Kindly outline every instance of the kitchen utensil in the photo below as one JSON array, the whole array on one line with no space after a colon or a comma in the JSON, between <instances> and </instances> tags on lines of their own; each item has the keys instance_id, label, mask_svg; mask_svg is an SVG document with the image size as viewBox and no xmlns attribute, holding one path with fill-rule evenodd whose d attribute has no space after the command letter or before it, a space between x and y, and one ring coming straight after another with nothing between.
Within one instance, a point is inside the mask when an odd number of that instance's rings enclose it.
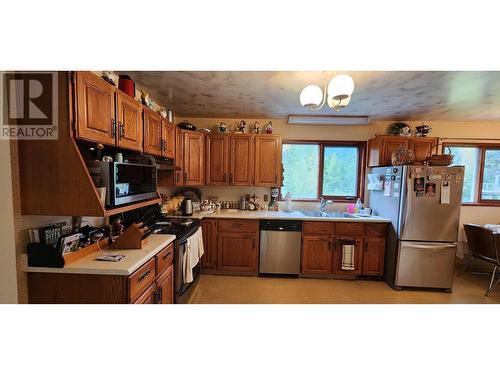
<instances>
[{"instance_id":1,"label":"kitchen utensil","mask_svg":"<svg viewBox=\"0 0 500 375\"><path fill-rule=\"evenodd\" d=\"M118 163L123 163L123 154L118 152L118 153L115 154L115 161Z\"/></svg>"},{"instance_id":2,"label":"kitchen utensil","mask_svg":"<svg viewBox=\"0 0 500 375\"><path fill-rule=\"evenodd\" d=\"M174 120L173 111L169 109L167 109L167 117L168 121L172 122L172 124Z\"/></svg>"},{"instance_id":3,"label":"kitchen utensil","mask_svg":"<svg viewBox=\"0 0 500 375\"><path fill-rule=\"evenodd\" d=\"M133 98L135 98L135 83L130 76L126 75L121 75L119 76L118 87L119 89L124 92L128 95Z\"/></svg>"}]
</instances>

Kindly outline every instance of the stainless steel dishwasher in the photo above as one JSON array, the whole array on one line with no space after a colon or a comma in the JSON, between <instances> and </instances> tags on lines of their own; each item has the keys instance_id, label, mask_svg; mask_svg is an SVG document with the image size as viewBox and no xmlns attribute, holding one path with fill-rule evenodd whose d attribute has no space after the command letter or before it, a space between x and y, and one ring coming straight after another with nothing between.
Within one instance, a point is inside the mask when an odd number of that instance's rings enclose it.
<instances>
[{"instance_id":1,"label":"stainless steel dishwasher","mask_svg":"<svg viewBox=\"0 0 500 375\"><path fill-rule=\"evenodd\" d=\"M301 241L302 221L294 220L260 220L260 251L259 274L299 275L300 271L300 261Z\"/></svg>"}]
</instances>

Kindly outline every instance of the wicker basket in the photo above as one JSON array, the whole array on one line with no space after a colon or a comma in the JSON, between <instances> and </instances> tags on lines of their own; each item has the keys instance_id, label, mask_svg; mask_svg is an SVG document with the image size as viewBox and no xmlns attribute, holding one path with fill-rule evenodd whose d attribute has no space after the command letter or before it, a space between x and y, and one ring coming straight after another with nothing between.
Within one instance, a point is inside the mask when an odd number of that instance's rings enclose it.
<instances>
[{"instance_id":1,"label":"wicker basket","mask_svg":"<svg viewBox=\"0 0 500 375\"><path fill-rule=\"evenodd\" d=\"M454 156L451 154L451 150L448 146L447 148L450 154L435 155L431 155L435 147L437 153L437 147L440 145L436 145L429 150L429 155L426 159L426 163L427 162L429 166L448 166L452 164Z\"/></svg>"}]
</instances>

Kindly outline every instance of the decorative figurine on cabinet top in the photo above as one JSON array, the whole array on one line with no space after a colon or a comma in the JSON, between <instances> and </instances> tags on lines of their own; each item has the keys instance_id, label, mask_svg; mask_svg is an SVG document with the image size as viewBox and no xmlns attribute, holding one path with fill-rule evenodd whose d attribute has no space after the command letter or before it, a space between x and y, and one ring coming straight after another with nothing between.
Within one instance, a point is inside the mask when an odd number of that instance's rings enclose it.
<instances>
[{"instance_id":1,"label":"decorative figurine on cabinet top","mask_svg":"<svg viewBox=\"0 0 500 375\"><path fill-rule=\"evenodd\" d=\"M258 121L255 121L253 125L253 132L256 134L258 134L260 130L260 125Z\"/></svg>"},{"instance_id":2,"label":"decorative figurine on cabinet top","mask_svg":"<svg viewBox=\"0 0 500 375\"><path fill-rule=\"evenodd\" d=\"M272 134L273 132L272 122L270 121L269 121L265 129L266 133L268 134Z\"/></svg>"},{"instance_id":3,"label":"decorative figurine on cabinet top","mask_svg":"<svg viewBox=\"0 0 500 375\"><path fill-rule=\"evenodd\" d=\"M166 108L162 107L161 107L158 112L162 118L166 119L167 117L167 112Z\"/></svg>"},{"instance_id":4,"label":"decorative figurine on cabinet top","mask_svg":"<svg viewBox=\"0 0 500 375\"><path fill-rule=\"evenodd\" d=\"M153 107L152 102L153 104L152 100L147 92L143 90L141 90L141 96L142 104L146 105L147 107L151 109Z\"/></svg>"},{"instance_id":5,"label":"decorative figurine on cabinet top","mask_svg":"<svg viewBox=\"0 0 500 375\"><path fill-rule=\"evenodd\" d=\"M241 133L245 133L246 126L246 122L243 120L242 120L239 122L238 129Z\"/></svg>"},{"instance_id":6,"label":"decorative figurine on cabinet top","mask_svg":"<svg viewBox=\"0 0 500 375\"><path fill-rule=\"evenodd\" d=\"M227 129L225 122L220 122L218 125L219 134L220 133L226 133Z\"/></svg>"}]
</instances>

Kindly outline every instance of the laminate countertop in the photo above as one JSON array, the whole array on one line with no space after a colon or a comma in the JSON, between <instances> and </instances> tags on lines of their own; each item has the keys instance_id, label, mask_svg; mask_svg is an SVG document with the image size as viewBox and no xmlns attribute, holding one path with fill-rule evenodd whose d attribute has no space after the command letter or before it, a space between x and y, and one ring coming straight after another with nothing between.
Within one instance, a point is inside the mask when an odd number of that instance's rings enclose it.
<instances>
[{"instance_id":1,"label":"laminate countertop","mask_svg":"<svg viewBox=\"0 0 500 375\"><path fill-rule=\"evenodd\" d=\"M386 223L390 223L390 220L385 218L373 215L367 217L357 216L354 214L348 217L312 217L306 216L299 211L293 211L289 212L281 211L267 211L263 210L253 211L238 210L232 209L223 209L218 212L213 213L199 212L195 212L189 217L200 219L204 218L233 219L254 219L258 220L262 219L275 220L291 220L314 221L331 221L354 222Z\"/></svg>"},{"instance_id":2,"label":"laminate countertop","mask_svg":"<svg viewBox=\"0 0 500 375\"><path fill-rule=\"evenodd\" d=\"M130 275L161 251L164 248L175 240L175 235L159 234L152 234L146 238L148 241L142 249L108 249L103 250L106 252L123 254L126 257L117 262L99 261L94 258L103 254L98 251L66 265L62 268L36 267L31 267L27 266L27 254L23 254L25 267L24 272L53 273L93 274L108 275L121 275L126 276Z\"/></svg>"}]
</instances>

